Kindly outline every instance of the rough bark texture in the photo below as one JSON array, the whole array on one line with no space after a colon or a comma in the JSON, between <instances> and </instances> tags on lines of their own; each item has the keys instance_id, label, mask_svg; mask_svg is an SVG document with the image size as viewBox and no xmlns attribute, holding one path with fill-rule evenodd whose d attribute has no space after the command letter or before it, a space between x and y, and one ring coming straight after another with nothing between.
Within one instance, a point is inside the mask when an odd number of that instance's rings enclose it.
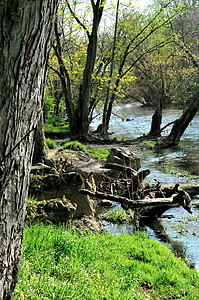
<instances>
[{"instance_id":1,"label":"rough bark texture","mask_svg":"<svg viewBox=\"0 0 199 300\"><path fill-rule=\"evenodd\" d=\"M156 108L155 112L152 117L151 128L149 134L150 136L154 136L157 137L161 136L161 131L162 115L162 105L160 105Z\"/></svg>"},{"instance_id":2,"label":"rough bark texture","mask_svg":"<svg viewBox=\"0 0 199 300\"><path fill-rule=\"evenodd\" d=\"M41 113L41 116L36 129L35 132L35 142L33 160L33 165L35 165L38 163L45 163L48 157L48 153L45 142L44 128L43 121L43 113Z\"/></svg>"},{"instance_id":3,"label":"rough bark texture","mask_svg":"<svg viewBox=\"0 0 199 300\"><path fill-rule=\"evenodd\" d=\"M57 0L31 0L27 1L19 0L1 0L0 5L0 113L0 163L1 167L0 182L0 300L12 299L17 279L20 262L22 244L23 228L29 179L33 149L33 139L38 117L41 111L41 96L43 93L46 66L50 41L52 24L56 13Z\"/></svg>"},{"instance_id":4,"label":"rough bark texture","mask_svg":"<svg viewBox=\"0 0 199 300\"><path fill-rule=\"evenodd\" d=\"M166 139L166 145L169 146L178 145L181 137L190 123L193 119L198 111L199 107L199 93L197 92L195 96L193 98L189 106L184 112L180 118L175 121L173 126L169 135Z\"/></svg>"}]
</instances>

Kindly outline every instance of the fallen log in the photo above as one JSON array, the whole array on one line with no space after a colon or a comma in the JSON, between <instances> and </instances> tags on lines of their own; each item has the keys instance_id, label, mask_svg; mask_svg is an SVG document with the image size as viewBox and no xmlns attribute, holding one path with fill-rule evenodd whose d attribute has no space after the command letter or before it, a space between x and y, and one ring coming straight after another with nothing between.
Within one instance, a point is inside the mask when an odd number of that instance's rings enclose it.
<instances>
[{"instance_id":1,"label":"fallen log","mask_svg":"<svg viewBox=\"0 0 199 300\"><path fill-rule=\"evenodd\" d=\"M133 200L131 200L127 198L119 196L106 193L95 191L95 192L85 189L79 189L80 193L91 196L92 197L93 197L101 199L105 199L120 203L121 204L125 203L126 204L132 205L136 202Z\"/></svg>"},{"instance_id":2,"label":"fallen log","mask_svg":"<svg viewBox=\"0 0 199 300\"><path fill-rule=\"evenodd\" d=\"M162 207L161 211L164 210L161 214L168 209L175 207L183 206L188 212L192 213L192 209L191 200L190 196L185 191L181 190L176 194L173 194L171 197L167 198L159 198L151 199L147 198L139 200L131 200L127 198L115 195L95 191L95 192L85 189L81 189L80 192L87 195L97 198L110 200L124 205L124 207L129 208L137 208L155 206L155 210L158 207Z\"/></svg>"},{"instance_id":3,"label":"fallen log","mask_svg":"<svg viewBox=\"0 0 199 300\"><path fill-rule=\"evenodd\" d=\"M189 184L179 184L179 189L181 189L185 191L191 196L199 195L199 185ZM173 185L162 185L162 189L167 188L171 189L175 186Z\"/></svg>"}]
</instances>

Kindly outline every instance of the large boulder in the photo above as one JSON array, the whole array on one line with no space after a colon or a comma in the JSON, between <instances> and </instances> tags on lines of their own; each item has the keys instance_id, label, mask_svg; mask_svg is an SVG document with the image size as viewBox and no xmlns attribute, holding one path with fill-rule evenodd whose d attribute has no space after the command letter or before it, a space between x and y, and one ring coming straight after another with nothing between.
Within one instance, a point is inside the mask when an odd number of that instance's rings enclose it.
<instances>
[{"instance_id":1,"label":"large boulder","mask_svg":"<svg viewBox=\"0 0 199 300\"><path fill-rule=\"evenodd\" d=\"M36 199L39 201L54 199L60 198L61 199L65 198L70 200L71 203L77 206L73 216L74 218L78 218L84 215L94 215L95 211L94 206L94 202L89 196L83 195L78 191L83 187L85 183L84 179L81 175L74 172L59 175L57 174L48 174L44 176L38 175L31 175L30 185L29 188L29 192L31 195L35 195Z\"/></svg>"},{"instance_id":2,"label":"large boulder","mask_svg":"<svg viewBox=\"0 0 199 300\"><path fill-rule=\"evenodd\" d=\"M74 214L76 210L76 206L75 204L73 205L69 200L63 199L53 199L49 200L29 202L27 203L26 218L26 220L32 222L36 220L46 221L50 221L54 224L67 223L69 224L71 220L74 216Z\"/></svg>"}]
</instances>

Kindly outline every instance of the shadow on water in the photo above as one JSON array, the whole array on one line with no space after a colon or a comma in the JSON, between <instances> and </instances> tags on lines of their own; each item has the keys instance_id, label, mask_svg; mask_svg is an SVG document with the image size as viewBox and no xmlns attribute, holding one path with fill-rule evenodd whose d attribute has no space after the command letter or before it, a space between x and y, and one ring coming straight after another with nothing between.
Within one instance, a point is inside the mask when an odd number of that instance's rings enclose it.
<instances>
[{"instance_id":1,"label":"shadow on water","mask_svg":"<svg viewBox=\"0 0 199 300\"><path fill-rule=\"evenodd\" d=\"M165 244L169 245L169 248L179 257L186 258L186 254L187 250L185 246L182 242L174 240L169 236L165 230L164 226L162 224L160 219L149 220L145 219L147 220L144 220L142 225L147 228L149 233L149 229L152 230L156 240L158 240ZM172 216L168 217L170 218L171 217L172 219Z\"/></svg>"}]
</instances>

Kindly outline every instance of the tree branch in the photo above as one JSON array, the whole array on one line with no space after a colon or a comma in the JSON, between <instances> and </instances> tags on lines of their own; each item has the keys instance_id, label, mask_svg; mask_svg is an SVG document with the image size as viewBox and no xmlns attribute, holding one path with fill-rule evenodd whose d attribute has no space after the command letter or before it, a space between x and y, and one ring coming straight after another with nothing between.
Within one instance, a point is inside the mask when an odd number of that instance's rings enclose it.
<instances>
[{"instance_id":1,"label":"tree branch","mask_svg":"<svg viewBox=\"0 0 199 300\"><path fill-rule=\"evenodd\" d=\"M79 25L84 29L88 37L89 38L90 38L90 34L87 28L86 27L80 20L74 12L71 7L68 0L66 0L66 3L69 9L71 14ZM93 2L92 0L90 1Z\"/></svg>"}]
</instances>

